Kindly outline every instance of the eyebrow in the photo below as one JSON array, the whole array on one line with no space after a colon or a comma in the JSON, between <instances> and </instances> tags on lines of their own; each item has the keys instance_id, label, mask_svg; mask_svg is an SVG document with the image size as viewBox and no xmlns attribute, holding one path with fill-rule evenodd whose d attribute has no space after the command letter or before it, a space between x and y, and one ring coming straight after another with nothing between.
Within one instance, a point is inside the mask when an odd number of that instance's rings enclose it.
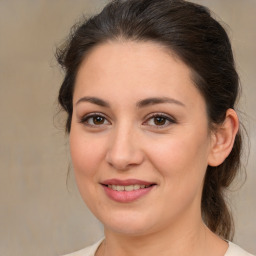
<instances>
[{"instance_id":1,"label":"eyebrow","mask_svg":"<svg viewBox=\"0 0 256 256\"><path fill-rule=\"evenodd\" d=\"M140 101L136 103L136 105L138 108L142 108L148 106L158 104L167 103L176 104L185 107L185 104L175 99L166 97L155 97L151 98L148 98L141 100ZM87 97L87 96L79 99L76 103L76 105L77 105L82 102L89 102L100 106L109 108L110 106L111 105L107 102L99 98L95 97Z\"/></svg>"},{"instance_id":2,"label":"eyebrow","mask_svg":"<svg viewBox=\"0 0 256 256\"><path fill-rule=\"evenodd\" d=\"M148 98L140 101L135 105L140 108L143 107L145 107L151 105L166 103L170 103L179 105L185 107L185 104L175 99L166 97L162 97L158 98L159 97L154 97L152 98Z\"/></svg>"},{"instance_id":3,"label":"eyebrow","mask_svg":"<svg viewBox=\"0 0 256 256\"><path fill-rule=\"evenodd\" d=\"M110 105L108 102L107 102L99 98L95 97L83 97L79 99L76 103L76 105L77 105L82 102L88 102L104 107L108 107L109 109Z\"/></svg>"}]
</instances>

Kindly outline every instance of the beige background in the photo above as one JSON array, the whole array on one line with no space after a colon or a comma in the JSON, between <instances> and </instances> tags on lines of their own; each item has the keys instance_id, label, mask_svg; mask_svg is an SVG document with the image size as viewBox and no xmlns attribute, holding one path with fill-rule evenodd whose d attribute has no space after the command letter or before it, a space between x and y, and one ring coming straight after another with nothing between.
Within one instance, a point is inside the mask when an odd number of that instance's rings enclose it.
<instances>
[{"instance_id":1,"label":"beige background","mask_svg":"<svg viewBox=\"0 0 256 256\"><path fill-rule=\"evenodd\" d=\"M77 192L72 175L66 187L66 178L69 161L67 140L61 127L61 116L56 117L54 124L53 118L57 108L56 99L62 75L54 58L55 47L65 38L71 25L84 13L91 14L100 10L106 1L99 0L0 0L0 158L0 256L50 256L59 255L79 249L98 239L102 234L102 227L89 212ZM232 192L232 204L237 225L236 242L256 255L256 175L255 171L256 137L256 117L255 113L256 103L255 99L256 93L256 0L197 0L196 2L209 6L225 23L229 24L229 31L233 44L238 68L243 86L243 96L241 100L241 110L247 113L245 124L248 128L251 145L251 152L247 168L248 175L246 183L239 192Z\"/></svg>"}]
</instances>

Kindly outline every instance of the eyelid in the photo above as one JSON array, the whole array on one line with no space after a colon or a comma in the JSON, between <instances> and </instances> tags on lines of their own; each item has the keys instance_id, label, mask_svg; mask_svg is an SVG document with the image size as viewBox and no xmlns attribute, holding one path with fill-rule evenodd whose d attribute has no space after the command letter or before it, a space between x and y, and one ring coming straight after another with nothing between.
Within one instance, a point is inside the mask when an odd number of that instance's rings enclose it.
<instances>
[{"instance_id":1,"label":"eyelid","mask_svg":"<svg viewBox=\"0 0 256 256\"><path fill-rule=\"evenodd\" d=\"M97 127L95 128L102 126L103 126L107 124L96 125L92 125L86 122L89 118L93 118L94 117L99 116L103 118L110 124L113 124L109 121L109 117L104 114L100 112L93 112L86 114L81 117L79 121L81 123L87 126L92 127Z\"/></svg>"},{"instance_id":2,"label":"eyelid","mask_svg":"<svg viewBox=\"0 0 256 256\"><path fill-rule=\"evenodd\" d=\"M177 123L176 119L168 114L161 112L155 112L157 113L152 113L146 116L145 121L141 124L143 125L153 127L159 129L164 128L173 124ZM98 128L104 126L113 124L108 120L110 119L107 115L100 112L92 112L82 116L79 121L81 123L89 127ZM169 123L162 125L151 125L147 123L153 118L155 118L157 117L161 117L165 119ZM105 119L108 123L106 124L90 124L86 121L91 118L96 117L99 116Z\"/></svg>"},{"instance_id":3,"label":"eyelid","mask_svg":"<svg viewBox=\"0 0 256 256\"><path fill-rule=\"evenodd\" d=\"M159 129L164 128L170 125L170 124L174 124L177 123L177 120L173 117L168 114L161 112L157 112L159 113L153 113L149 114L146 118L146 121L143 122L143 126L146 123L151 119L157 117L161 117L166 119L169 123L167 124L156 126L158 125L148 125L151 126L155 127Z\"/></svg>"}]
</instances>

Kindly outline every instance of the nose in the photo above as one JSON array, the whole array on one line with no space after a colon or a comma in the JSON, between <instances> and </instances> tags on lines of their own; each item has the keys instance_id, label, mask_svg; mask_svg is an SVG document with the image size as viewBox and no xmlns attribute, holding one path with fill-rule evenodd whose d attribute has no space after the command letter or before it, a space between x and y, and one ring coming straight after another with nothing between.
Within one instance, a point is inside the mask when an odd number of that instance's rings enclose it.
<instances>
[{"instance_id":1,"label":"nose","mask_svg":"<svg viewBox=\"0 0 256 256\"><path fill-rule=\"evenodd\" d=\"M113 132L110 138L109 143L109 147L106 156L106 162L113 167L118 170L127 170L132 167L140 165L144 159L144 155L140 145L139 133L131 129L119 127Z\"/></svg>"}]
</instances>

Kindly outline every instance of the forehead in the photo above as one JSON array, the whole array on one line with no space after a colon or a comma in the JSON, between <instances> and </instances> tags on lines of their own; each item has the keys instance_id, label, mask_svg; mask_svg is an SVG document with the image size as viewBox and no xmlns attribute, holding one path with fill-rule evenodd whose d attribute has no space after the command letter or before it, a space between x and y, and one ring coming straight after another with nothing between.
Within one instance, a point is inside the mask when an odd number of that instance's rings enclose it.
<instances>
[{"instance_id":1,"label":"forehead","mask_svg":"<svg viewBox=\"0 0 256 256\"><path fill-rule=\"evenodd\" d=\"M111 97L111 93L121 98L123 94L132 96L136 95L141 98L156 96L174 96L179 97L179 100L189 102L193 104L195 97L199 97L200 93L194 84L191 78L191 69L184 63L172 52L163 45L151 42L134 42L126 41L122 42L112 41L97 46L91 50L82 63L79 69L77 76L74 94L74 99L83 94L99 94Z\"/></svg>"},{"instance_id":2,"label":"forehead","mask_svg":"<svg viewBox=\"0 0 256 256\"><path fill-rule=\"evenodd\" d=\"M85 57L79 69L80 72L86 68L89 73L89 68L93 70L98 72L111 71L111 73L115 71L120 73L123 71L135 71L134 74L137 74L150 71L155 70L154 74L159 74L159 70L162 75L165 75L165 71L170 72L171 68L173 70L179 68L183 68L182 73L190 75L190 70L175 54L175 53L162 44L149 41L145 42L125 41L109 41L105 43L100 44L93 48L89 52Z\"/></svg>"}]
</instances>

